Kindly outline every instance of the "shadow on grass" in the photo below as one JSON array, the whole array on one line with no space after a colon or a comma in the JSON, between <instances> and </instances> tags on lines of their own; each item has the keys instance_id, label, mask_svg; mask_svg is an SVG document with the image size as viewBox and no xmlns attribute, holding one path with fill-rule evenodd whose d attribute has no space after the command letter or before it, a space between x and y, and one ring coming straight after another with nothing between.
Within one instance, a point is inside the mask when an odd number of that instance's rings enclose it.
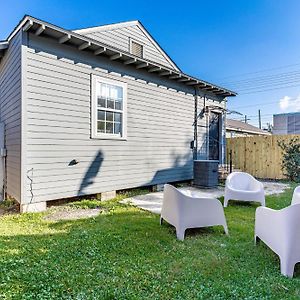
<instances>
[{"instance_id":1,"label":"shadow on grass","mask_svg":"<svg viewBox=\"0 0 300 300\"><path fill-rule=\"evenodd\" d=\"M229 200L228 205L228 207L232 206L233 207L249 207L256 208L262 205L259 203L247 201L243 201Z\"/></svg>"},{"instance_id":2,"label":"shadow on grass","mask_svg":"<svg viewBox=\"0 0 300 300\"><path fill-rule=\"evenodd\" d=\"M267 247L255 247L253 243L253 210L244 205L238 213L235 208L224 211L228 214L230 238L223 234L223 227L215 227L187 230L186 234L188 238L183 242L177 241L174 228L166 224L159 226L159 216L127 206L112 203L108 205L108 212L95 218L70 221L51 222L41 220L42 216L30 215L3 218L1 228L8 227L0 237L0 298L53 299L155 299L171 299L175 298L198 299L200 294L207 299L217 298L222 299L251 297L258 300L263 294L267 298L286 298L287 288L289 296L296 298L300 293L299 284L299 263L296 268L295 279L289 280L280 275L278 257ZM277 200L283 205L287 202L286 197ZM256 285L262 278L264 278L264 284Z\"/></svg>"},{"instance_id":3,"label":"shadow on grass","mask_svg":"<svg viewBox=\"0 0 300 300\"><path fill-rule=\"evenodd\" d=\"M21 229L15 230L20 234L0 236L0 266L1 270L0 279L1 285L0 298L20 298L24 297L36 299L72 299L77 297L84 299L108 299L133 298L137 299L142 297L151 298L153 285L159 290L170 283L174 268L179 273L175 276L184 277L191 276L187 270L194 264L186 265L185 261L186 257L191 257L200 266L203 272L211 273L207 267L209 261L214 264L214 269L218 269L216 262L216 256L206 250L214 247L215 239L200 239L207 236L223 237L221 231L211 228L187 230L188 240L204 245L193 250L188 241L183 243L176 240L174 229L170 226L159 226L159 216L131 208L121 206L112 211L95 218L55 222L45 221L29 214L20 216L20 220L32 221L30 234ZM159 272L163 272L165 282L161 285ZM191 251L198 254L190 256ZM197 267L192 272L199 272ZM23 226L21 222L15 226Z\"/></svg>"},{"instance_id":4,"label":"shadow on grass","mask_svg":"<svg viewBox=\"0 0 300 300\"><path fill-rule=\"evenodd\" d=\"M299 277L300 279L300 262L295 265L294 273L294 277Z\"/></svg>"},{"instance_id":5,"label":"shadow on grass","mask_svg":"<svg viewBox=\"0 0 300 300\"><path fill-rule=\"evenodd\" d=\"M256 202L246 201L230 200L228 202L228 207L232 206L233 207L239 206L242 207L253 207L258 208L256 207L260 206L260 203ZM224 204L224 196L222 196L217 199L220 200L223 206Z\"/></svg>"},{"instance_id":6,"label":"shadow on grass","mask_svg":"<svg viewBox=\"0 0 300 300\"><path fill-rule=\"evenodd\" d=\"M225 236L224 230L222 226L211 226L209 227L189 228L185 230L185 239L188 238L200 238L205 236L205 237L209 236L218 237L222 236L223 232ZM169 231L173 236L176 240L176 231L175 227L169 224L165 221L164 220L162 227L164 227L168 229Z\"/></svg>"},{"instance_id":7,"label":"shadow on grass","mask_svg":"<svg viewBox=\"0 0 300 300\"><path fill-rule=\"evenodd\" d=\"M25 294L29 297L47 298L47 292L52 298L61 299L67 296L71 298L78 294L88 295L90 290L100 299L106 299L105 289L101 291L101 286L105 285L107 280L116 280L123 284L127 284L126 272L135 267L135 263L147 265L147 260L152 260L159 256L159 252L163 251L163 245L171 246L174 238L165 234L158 224L158 218L146 213L125 211L121 213L101 215L95 218L72 221L49 222L40 220L35 227L30 230L36 234L20 234L4 236L0 236L0 264L1 272L0 279L1 285L0 298L5 298L8 294L13 298L22 298ZM113 290L113 284L107 290ZM30 220L30 215L26 216Z\"/></svg>"}]
</instances>

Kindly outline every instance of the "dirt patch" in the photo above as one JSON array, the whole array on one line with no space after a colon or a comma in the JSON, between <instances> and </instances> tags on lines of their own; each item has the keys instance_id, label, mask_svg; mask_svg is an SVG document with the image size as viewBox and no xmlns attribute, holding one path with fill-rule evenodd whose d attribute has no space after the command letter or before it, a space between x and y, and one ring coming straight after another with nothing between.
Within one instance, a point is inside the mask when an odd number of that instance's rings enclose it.
<instances>
[{"instance_id":1,"label":"dirt patch","mask_svg":"<svg viewBox=\"0 0 300 300\"><path fill-rule=\"evenodd\" d=\"M46 220L56 221L67 220L74 220L86 218L90 218L98 216L101 211L103 211L99 208L89 209L74 208L68 207L54 207L50 209L49 208L49 213L43 218Z\"/></svg>"},{"instance_id":2,"label":"dirt patch","mask_svg":"<svg viewBox=\"0 0 300 300\"><path fill-rule=\"evenodd\" d=\"M14 203L13 203L10 205L3 205L3 202L0 208L0 217L6 215L14 214L18 214L19 212L19 205Z\"/></svg>"}]
</instances>

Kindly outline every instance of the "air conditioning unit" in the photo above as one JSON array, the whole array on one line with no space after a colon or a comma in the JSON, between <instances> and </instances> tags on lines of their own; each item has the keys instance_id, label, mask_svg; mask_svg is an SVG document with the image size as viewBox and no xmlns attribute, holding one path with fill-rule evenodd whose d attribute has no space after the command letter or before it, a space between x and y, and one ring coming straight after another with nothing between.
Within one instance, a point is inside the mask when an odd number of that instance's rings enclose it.
<instances>
[{"instance_id":1,"label":"air conditioning unit","mask_svg":"<svg viewBox=\"0 0 300 300\"><path fill-rule=\"evenodd\" d=\"M196 186L208 188L212 188L218 186L218 169L219 161L217 160L195 160L194 163L194 185Z\"/></svg>"}]
</instances>

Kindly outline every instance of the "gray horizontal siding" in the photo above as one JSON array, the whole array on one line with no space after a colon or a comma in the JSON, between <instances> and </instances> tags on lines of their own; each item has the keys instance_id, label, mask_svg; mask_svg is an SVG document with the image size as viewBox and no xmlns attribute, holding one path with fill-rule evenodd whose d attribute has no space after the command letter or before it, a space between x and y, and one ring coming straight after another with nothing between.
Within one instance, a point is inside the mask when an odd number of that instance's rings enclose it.
<instances>
[{"instance_id":1,"label":"gray horizontal siding","mask_svg":"<svg viewBox=\"0 0 300 300\"><path fill-rule=\"evenodd\" d=\"M21 202L21 52L22 34L20 31L10 42L9 47L0 63L0 121L5 123L5 145L7 150L6 167L7 193L18 201Z\"/></svg>"},{"instance_id":2,"label":"gray horizontal siding","mask_svg":"<svg viewBox=\"0 0 300 300\"><path fill-rule=\"evenodd\" d=\"M168 67L170 68L174 68L167 59L163 56L161 52L156 46L143 32L137 25L130 26L111 30L103 31L97 31L88 33L84 35L98 41L117 48L123 51L129 52L129 44L130 38L137 42L141 43L144 47L144 58Z\"/></svg>"},{"instance_id":3,"label":"gray horizontal siding","mask_svg":"<svg viewBox=\"0 0 300 300\"><path fill-rule=\"evenodd\" d=\"M67 46L55 44L40 37L30 36L27 57L28 66L27 71L27 171L31 170L26 188L27 201L35 202L122 189L140 186L188 179L192 179L192 154L189 146L193 136L194 100L193 89L165 81L145 72L138 72L133 68L127 68L120 64L74 50ZM91 139L90 96L91 74L123 81L128 84L127 123L127 141ZM74 158L78 161L77 165L68 165ZM33 191L33 199L30 198Z\"/></svg>"},{"instance_id":4,"label":"gray horizontal siding","mask_svg":"<svg viewBox=\"0 0 300 300\"><path fill-rule=\"evenodd\" d=\"M65 186L57 188L48 188L43 191L33 192L36 194L33 199L33 203L38 197L39 201L47 201L52 199L56 199L67 198L74 193L74 188L75 186L74 183L70 186ZM119 182L118 185L118 189L123 190L121 189L126 189L129 187L134 187L143 186L145 183L145 179L138 179L136 175L134 179L128 179L123 176L115 179ZM168 182L182 180L186 180L187 178L191 178L191 173L186 174L181 172L177 175L170 175L157 177L156 183L164 182ZM116 186L115 181L109 181L104 182L104 181L99 184L105 185L107 191L115 190ZM100 191L96 188L90 188L90 186L88 190L85 188L82 193L77 193L81 195L85 195L88 193L94 194ZM28 192L27 195L30 200L31 198L31 192ZM149 181L153 178L149 175ZM93 185L96 186L96 184Z\"/></svg>"}]
</instances>

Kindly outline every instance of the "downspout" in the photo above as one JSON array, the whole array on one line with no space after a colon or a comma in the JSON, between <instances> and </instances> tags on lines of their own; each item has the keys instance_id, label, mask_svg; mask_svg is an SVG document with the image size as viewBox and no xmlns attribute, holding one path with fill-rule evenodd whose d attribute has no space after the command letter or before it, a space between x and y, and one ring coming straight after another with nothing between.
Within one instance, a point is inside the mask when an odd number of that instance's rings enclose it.
<instances>
[{"instance_id":1,"label":"downspout","mask_svg":"<svg viewBox=\"0 0 300 300\"><path fill-rule=\"evenodd\" d=\"M206 159L209 160L209 112L206 108L206 95L204 95L204 109L206 125Z\"/></svg>"},{"instance_id":2,"label":"downspout","mask_svg":"<svg viewBox=\"0 0 300 300\"><path fill-rule=\"evenodd\" d=\"M226 127L227 111L227 99L225 98L224 97L225 107L222 120L223 122L223 128L222 145L222 153L221 160L222 158L221 164L225 164L226 158L226 146L227 148L226 141Z\"/></svg>"},{"instance_id":3,"label":"downspout","mask_svg":"<svg viewBox=\"0 0 300 300\"><path fill-rule=\"evenodd\" d=\"M195 91L194 96L194 133L193 150L193 160L197 160L198 141L198 92L196 87L195 86L194 93Z\"/></svg>"}]
</instances>

